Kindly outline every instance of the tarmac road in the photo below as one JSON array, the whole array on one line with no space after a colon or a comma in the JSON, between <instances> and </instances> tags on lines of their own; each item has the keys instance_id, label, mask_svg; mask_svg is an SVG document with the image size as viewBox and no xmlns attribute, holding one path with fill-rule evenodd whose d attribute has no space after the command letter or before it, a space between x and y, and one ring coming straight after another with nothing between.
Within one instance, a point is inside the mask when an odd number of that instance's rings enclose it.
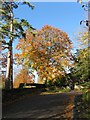
<instances>
[{"instance_id":1,"label":"tarmac road","mask_svg":"<svg viewBox=\"0 0 90 120\"><path fill-rule=\"evenodd\" d=\"M26 120L27 119L41 119L39 118L43 119L46 118L51 120L51 118L55 118L60 120L60 119L68 117L65 113L65 112L70 104L73 106L74 95L75 97L75 95L80 94L80 93L72 91L68 93L48 94L50 95L39 95L29 96L29 95L24 97L24 98L18 100L18 101L5 105L3 105L2 110L2 117L5 118L22 118ZM69 114L70 112L69 119L67 120L69 120L72 114L72 111L73 107L72 108L71 110L70 108Z\"/></svg>"}]
</instances>

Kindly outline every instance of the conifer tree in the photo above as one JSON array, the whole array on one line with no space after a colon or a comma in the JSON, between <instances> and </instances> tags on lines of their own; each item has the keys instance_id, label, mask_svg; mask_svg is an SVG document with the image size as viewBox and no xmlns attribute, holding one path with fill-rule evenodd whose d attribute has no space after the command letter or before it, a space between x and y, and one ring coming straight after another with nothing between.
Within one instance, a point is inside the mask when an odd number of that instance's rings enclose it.
<instances>
[{"instance_id":1,"label":"conifer tree","mask_svg":"<svg viewBox=\"0 0 90 120\"><path fill-rule=\"evenodd\" d=\"M0 17L0 34L1 38L0 40L0 44L2 48L2 50L8 49L7 62L6 78L5 84L5 88L8 89L12 89L13 87L13 42L16 38L20 38L21 36L25 38L25 31L26 29L30 30L30 31L34 29L25 19L21 19L17 18L14 17L14 13L13 10L18 8L20 4L21 5L25 5L23 4L28 5L32 9L35 7L28 2L24 2L26 1L19 3L21 2L13 2L12 0L9 2L1 1L0 12L1 16Z\"/></svg>"}]
</instances>

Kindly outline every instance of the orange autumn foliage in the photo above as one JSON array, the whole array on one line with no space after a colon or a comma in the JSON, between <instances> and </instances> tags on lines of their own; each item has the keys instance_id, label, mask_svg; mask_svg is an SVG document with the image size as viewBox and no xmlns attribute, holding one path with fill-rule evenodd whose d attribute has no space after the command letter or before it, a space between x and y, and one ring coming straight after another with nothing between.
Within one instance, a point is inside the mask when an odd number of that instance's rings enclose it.
<instances>
[{"instance_id":1,"label":"orange autumn foliage","mask_svg":"<svg viewBox=\"0 0 90 120\"><path fill-rule=\"evenodd\" d=\"M22 64L22 58L23 60L23 64L28 66L33 69L35 69L38 73L39 77L43 80L42 81L45 79L46 80L53 80L53 81L59 76L60 76L64 75L65 71L65 67L71 67L72 63L71 65L72 54L71 52L72 44L67 34L61 30L57 28L51 27L53 26L45 25L41 30L37 30L36 33L38 33L34 35L27 31L26 40L22 39L20 39L18 44L16 48L21 51L19 55L19 53L14 56L17 58L19 64Z\"/></svg>"},{"instance_id":2,"label":"orange autumn foliage","mask_svg":"<svg viewBox=\"0 0 90 120\"><path fill-rule=\"evenodd\" d=\"M34 83L33 76L34 75L29 75L28 70L24 68L20 70L22 71L18 72L20 73L18 74L17 75L15 78L14 83L14 88L18 88L21 82L22 83Z\"/></svg>"}]
</instances>

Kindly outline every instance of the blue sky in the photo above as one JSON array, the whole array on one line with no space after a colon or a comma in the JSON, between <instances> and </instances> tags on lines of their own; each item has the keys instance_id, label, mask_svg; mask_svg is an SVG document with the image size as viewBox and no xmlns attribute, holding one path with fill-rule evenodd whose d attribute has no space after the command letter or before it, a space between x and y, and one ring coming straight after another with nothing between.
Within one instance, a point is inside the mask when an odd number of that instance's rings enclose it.
<instances>
[{"instance_id":1,"label":"blue sky","mask_svg":"<svg viewBox=\"0 0 90 120\"><path fill-rule=\"evenodd\" d=\"M14 10L15 14L15 17L23 18L27 20L31 25L37 29L41 29L43 26L47 24L60 29L64 31L68 34L70 38L73 42L74 50L78 47L77 46L74 36L79 30L81 26L80 25L80 21L84 19L85 19L85 11L82 9L81 4L80 4L76 2L35 2L31 3L35 6L34 10L31 10L28 6L24 5L22 5L16 10ZM16 45L17 42L13 43Z\"/></svg>"},{"instance_id":2,"label":"blue sky","mask_svg":"<svg viewBox=\"0 0 90 120\"><path fill-rule=\"evenodd\" d=\"M85 11L82 9L81 4L80 4L76 2L34 2L32 4L35 6L34 10L32 10L27 6L23 6L23 5L18 8L18 9L14 11L15 13L15 17L23 18L27 20L31 25L37 29L41 29L43 26L47 24L60 29L66 32L72 41L73 42L74 50L74 52L77 47L77 41L75 39L75 34L77 34L80 29L81 25L80 27L80 21L84 19L85 19ZM14 47L17 43L15 40L14 45ZM15 52L16 52L15 48L14 51ZM15 67L15 71L17 71L16 69Z\"/></svg>"}]
</instances>

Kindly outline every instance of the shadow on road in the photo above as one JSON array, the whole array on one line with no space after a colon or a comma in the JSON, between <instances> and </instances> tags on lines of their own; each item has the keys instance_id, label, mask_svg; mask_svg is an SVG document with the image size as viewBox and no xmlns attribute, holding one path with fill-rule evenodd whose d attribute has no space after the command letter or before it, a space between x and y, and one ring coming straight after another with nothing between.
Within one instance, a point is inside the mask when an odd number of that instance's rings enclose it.
<instances>
[{"instance_id":1,"label":"shadow on road","mask_svg":"<svg viewBox=\"0 0 90 120\"><path fill-rule=\"evenodd\" d=\"M3 104L2 115L4 119L7 118L5 119L11 118L15 119L19 118L17 119L21 119L23 120L23 119L27 120L31 118L31 119L35 120L33 119L50 119L50 120L55 118L56 119L63 119L67 117L66 114L66 109L67 109L69 105L73 103L73 97L77 94L79 94L75 92L72 92L68 93L61 93L57 94L41 95L29 96L29 95L23 98L24 99L19 99L19 100L10 104L4 105ZM68 111L71 112L73 111Z\"/></svg>"}]
</instances>

